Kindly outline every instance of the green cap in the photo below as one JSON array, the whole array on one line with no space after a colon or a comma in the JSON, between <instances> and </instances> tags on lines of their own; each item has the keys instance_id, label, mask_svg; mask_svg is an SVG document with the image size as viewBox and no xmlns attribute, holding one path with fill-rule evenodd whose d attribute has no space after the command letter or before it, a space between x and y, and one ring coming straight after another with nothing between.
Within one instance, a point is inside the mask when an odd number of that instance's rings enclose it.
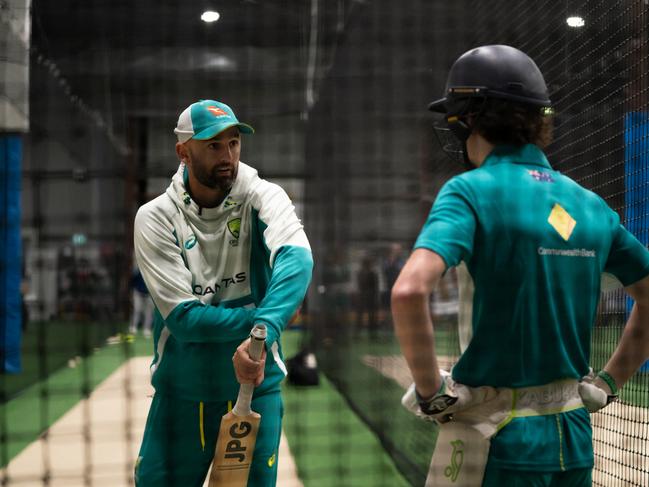
<instances>
[{"instance_id":1,"label":"green cap","mask_svg":"<svg viewBox=\"0 0 649 487\"><path fill-rule=\"evenodd\" d=\"M205 140L213 138L221 132L231 127L235 126L239 128L240 132L248 134L254 133L254 129L249 125L239 122L231 108L227 104L212 100L202 100L192 104L181 113L174 131L178 137L178 141L182 143L192 138L199 140Z\"/></svg>"}]
</instances>

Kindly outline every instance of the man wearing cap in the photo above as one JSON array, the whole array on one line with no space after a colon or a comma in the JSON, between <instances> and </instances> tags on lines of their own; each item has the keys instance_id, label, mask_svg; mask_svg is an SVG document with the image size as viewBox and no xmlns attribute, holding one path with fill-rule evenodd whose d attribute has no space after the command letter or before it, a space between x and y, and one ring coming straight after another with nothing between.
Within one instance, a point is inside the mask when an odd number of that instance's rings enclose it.
<instances>
[{"instance_id":1,"label":"man wearing cap","mask_svg":"<svg viewBox=\"0 0 649 487\"><path fill-rule=\"evenodd\" d=\"M446 97L431 104L431 109L445 114L444 129L451 131L463 147L464 160L472 169L448 181L440 191L414 248L391 293L395 329L415 382L402 401L414 413L442 423L426 486L481 486L590 487L593 462L592 434L589 414L600 410L616 398L617 391L649 357L649 251L621 225L619 216L598 196L552 168L542 150L551 137L550 101L543 76L533 60L514 47L497 45L474 48L456 60L447 78ZM460 277L460 299L469 303L459 315L460 325L468 332L460 337L462 353L451 374L439 372L427 299L444 272L457 265ZM591 334L599 298L601 273L611 273L636 302L616 351L597 375L589 369Z\"/></svg>"},{"instance_id":2,"label":"man wearing cap","mask_svg":"<svg viewBox=\"0 0 649 487\"><path fill-rule=\"evenodd\" d=\"M138 487L201 486L213 458L221 418L231 407L237 396L239 383L256 383L251 409L262 415L248 486L275 486L282 415L280 383L286 373L279 339L282 331L303 300L310 280L313 263L309 243L289 198L281 188L260 178L256 170L240 161L241 134L253 134L252 126L239 122L229 105L211 100L203 100L191 105L180 114L175 132L178 139L176 150L180 165L165 193L140 208L135 218L134 243L137 262L156 307L154 326L154 355L151 371L155 390L135 471L135 480ZM266 350L261 361L255 362L247 355L248 337L253 326L259 323L267 326Z\"/></svg>"}]
</instances>

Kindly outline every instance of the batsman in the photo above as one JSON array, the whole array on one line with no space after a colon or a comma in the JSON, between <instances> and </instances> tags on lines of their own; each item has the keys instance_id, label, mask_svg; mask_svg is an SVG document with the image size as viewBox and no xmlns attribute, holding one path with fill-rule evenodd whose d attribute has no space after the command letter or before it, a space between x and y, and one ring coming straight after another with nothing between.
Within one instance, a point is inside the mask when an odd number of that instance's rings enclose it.
<instances>
[{"instance_id":1,"label":"batsman","mask_svg":"<svg viewBox=\"0 0 649 487\"><path fill-rule=\"evenodd\" d=\"M311 278L313 263L309 242L288 196L282 188L261 178L254 168L240 161L242 134L253 134L252 126L239 122L229 105L213 100L202 100L192 104L181 113L174 131L177 137L176 152L180 164L165 192L139 209L134 223L134 245L137 262L155 304L154 336L154 357L151 365L152 383L155 389L135 470L135 484L139 487L202 487L214 456L221 420L233 406L242 383L256 385L250 408L261 417L247 483L250 487L272 487L276 484L279 444L283 411L279 384L286 374L280 342L281 333L302 302ZM265 344L257 361L249 356L250 334L255 325L265 326ZM249 460L249 454L240 447L237 453Z\"/></svg>"},{"instance_id":2,"label":"batsman","mask_svg":"<svg viewBox=\"0 0 649 487\"><path fill-rule=\"evenodd\" d=\"M620 222L620 217L603 199L552 168L543 151L552 137L552 106L545 80L534 61L518 49L501 44L474 48L458 58L450 69L444 97L430 104L430 109L443 115L439 129L454 136L467 171L449 180L439 193L408 260L392 290L392 308L396 333L415 382L403 399L404 405L420 416L440 423L439 435L428 474L426 486L590 487L594 455L590 417L613 401L624 384L649 357L649 252ZM457 266L460 284L461 357L450 373L439 371L428 299L444 272ZM621 284L635 302L620 340L604 368L591 370L591 336L604 274Z\"/></svg>"}]
</instances>

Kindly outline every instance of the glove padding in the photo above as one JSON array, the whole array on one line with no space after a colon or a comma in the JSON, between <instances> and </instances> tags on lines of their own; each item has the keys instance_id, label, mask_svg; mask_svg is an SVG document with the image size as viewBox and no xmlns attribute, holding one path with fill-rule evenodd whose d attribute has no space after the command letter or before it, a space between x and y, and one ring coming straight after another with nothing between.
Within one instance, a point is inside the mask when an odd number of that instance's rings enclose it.
<instances>
[{"instance_id":1,"label":"glove padding","mask_svg":"<svg viewBox=\"0 0 649 487\"><path fill-rule=\"evenodd\" d=\"M440 369L440 374L442 378L442 385L439 391L430 399L422 402L418 401L414 383L408 388L401 401L404 407L422 419L429 421L435 421L442 424L449 421L454 413L464 410L494 398L497 394L496 389L488 386L476 387L471 387L455 382L448 371Z\"/></svg>"},{"instance_id":2,"label":"glove padding","mask_svg":"<svg viewBox=\"0 0 649 487\"><path fill-rule=\"evenodd\" d=\"M602 409L612 402L616 400L618 396L613 394L610 388L606 382L595 374L591 368L589 374L583 377L578 386L578 391L584 405L591 414Z\"/></svg>"}]
</instances>

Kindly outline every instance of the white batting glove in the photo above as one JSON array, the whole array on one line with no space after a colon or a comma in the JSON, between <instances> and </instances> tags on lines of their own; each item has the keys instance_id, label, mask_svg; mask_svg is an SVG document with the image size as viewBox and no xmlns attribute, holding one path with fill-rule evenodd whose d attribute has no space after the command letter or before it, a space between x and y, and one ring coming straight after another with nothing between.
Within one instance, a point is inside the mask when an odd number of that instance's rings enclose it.
<instances>
[{"instance_id":1,"label":"white batting glove","mask_svg":"<svg viewBox=\"0 0 649 487\"><path fill-rule=\"evenodd\" d=\"M422 398L417 394L414 382L408 389L402 398L402 405L422 419L444 423L449 421L454 413L464 410L494 398L497 393L493 387L469 387L454 381L449 372L440 369L440 374L442 378L442 384L439 391L433 396L427 399Z\"/></svg>"},{"instance_id":2,"label":"white batting glove","mask_svg":"<svg viewBox=\"0 0 649 487\"><path fill-rule=\"evenodd\" d=\"M442 418L438 418L434 415L424 412L420 406L420 398L416 390L414 382L412 383L403 396L401 402L405 408L420 418L427 421L435 421L444 422ZM442 411L457 400L457 398L440 392L445 388L444 380L444 376L442 376L442 385L440 390L429 400L435 404L434 408ZM425 407L427 411L431 409Z\"/></svg>"},{"instance_id":3,"label":"white batting glove","mask_svg":"<svg viewBox=\"0 0 649 487\"><path fill-rule=\"evenodd\" d=\"M580 382L578 387L578 391L584 405L589 412L593 413L599 411L618 398L617 393L617 388L614 381L610 375L604 371L595 374L591 367L589 374L583 377Z\"/></svg>"}]
</instances>

